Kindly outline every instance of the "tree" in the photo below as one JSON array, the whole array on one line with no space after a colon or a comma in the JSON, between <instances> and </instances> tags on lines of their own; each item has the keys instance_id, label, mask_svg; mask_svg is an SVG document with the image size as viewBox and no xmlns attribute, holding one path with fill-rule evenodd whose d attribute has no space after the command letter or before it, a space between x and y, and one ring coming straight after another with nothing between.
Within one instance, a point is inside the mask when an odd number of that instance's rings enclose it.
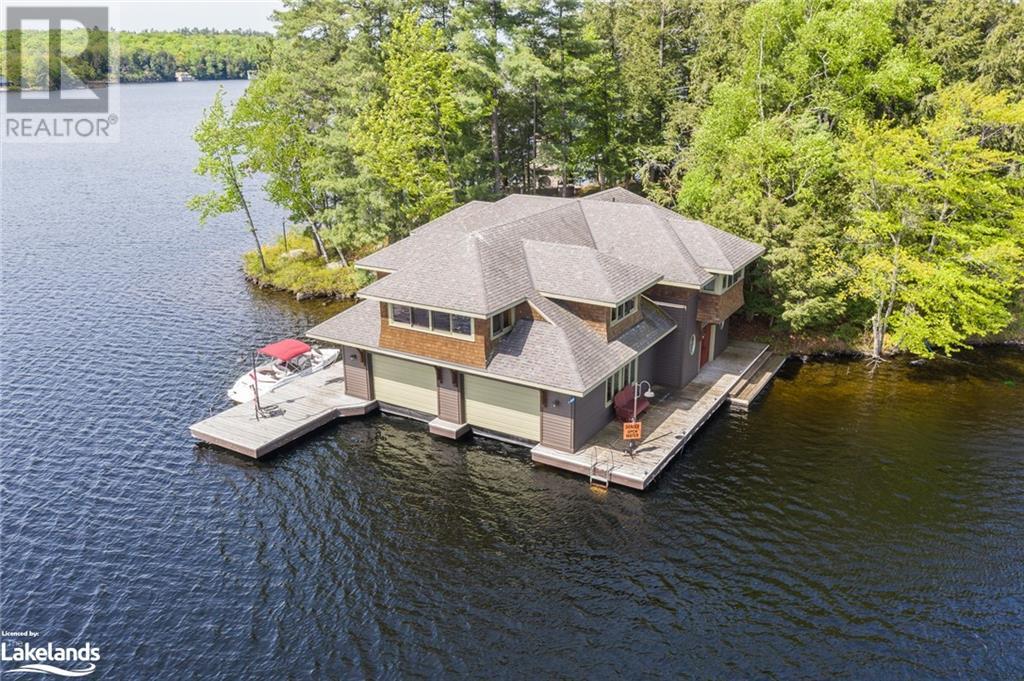
<instances>
[{"instance_id":1,"label":"tree","mask_svg":"<svg viewBox=\"0 0 1024 681\"><path fill-rule=\"evenodd\" d=\"M855 123L883 116L898 117L912 114L919 96L936 82L937 70L913 51L897 43L893 30L894 4L887 0L859 1L768 0L750 7L744 16L742 34L743 61L736 75L715 87L684 158L684 175L676 199L685 212L765 245L768 251L750 278L749 311L765 314L795 329L835 326L848 311L841 296L847 273L843 228L849 216L847 183L839 163L839 145Z\"/></svg>"},{"instance_id":2,"label":"tree","mask_svg":"<svg viewBox=\"0 0 1024 681\"><path fill-rule=\"evenodd\" d=\"M464 115L455 96L453 61L439 30L419 20L415 13L409 12L398 18L392 32L384 42L383 88L358 115L356 124L350 132L359 165L385 182L396 197L402 213L411 226L434 218L453 208L457 184L451 152Z\"/></svg>"},{"instance_id":3,"label":"tree","mask_svg":"<svg viewBox=\"0 0 1024 681\"><path fill-rule=\"evenodd\" d=\"M199 147L201 156L193 172L210 178L219 185L219 189L192 197L187 204L190 209L199 212L200 223L204 224L212 217L243 210L249 229L255 241L264 273L268 270L259 237L244 193L242 184L245 176L238 163L242 145L242 135L224 104L224 91L220 87L210 108L205 111L204 116L194 132L193 138Z\"/></svg>"},{"instance_id":4,"label":"tree","mask_svg":"<svg viewBox=\"0 0 1024 681\"><path fill-rule=\"evenodd\" d=\"M986 95L979 86L958 84L937 93L934 115L917 127L909 127L886 121L858 125L844 151L854 182L855 221L848 227L847 236L859 248L850 293L871 303L872 356L881 358L889 332L896 347L930 358L939 350L949 354L963 347L969 337L999 332L1012 320L1011 303L1024 284L1024 184L1020 175L1020 158L988 144L1007 127L1024 125L1024 103L1011 103L1005 93Z\"/></svg>"}]
</instances>

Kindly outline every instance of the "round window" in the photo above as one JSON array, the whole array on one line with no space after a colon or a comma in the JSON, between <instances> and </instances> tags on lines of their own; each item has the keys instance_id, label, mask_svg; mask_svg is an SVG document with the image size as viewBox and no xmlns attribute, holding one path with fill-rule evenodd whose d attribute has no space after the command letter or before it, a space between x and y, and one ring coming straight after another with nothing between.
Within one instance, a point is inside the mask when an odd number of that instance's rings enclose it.
<instances>
[{"instance_id":1,"label":"round window","mask_svg":"<svg viewBox=\"0 0 1024 681\"><path fill-rule=\"evenodd\" d=\"M695 334L691 334L690 349L690 354L693 355L696 350L696 345L697 339Z\"/></svg>"}]
</instances>

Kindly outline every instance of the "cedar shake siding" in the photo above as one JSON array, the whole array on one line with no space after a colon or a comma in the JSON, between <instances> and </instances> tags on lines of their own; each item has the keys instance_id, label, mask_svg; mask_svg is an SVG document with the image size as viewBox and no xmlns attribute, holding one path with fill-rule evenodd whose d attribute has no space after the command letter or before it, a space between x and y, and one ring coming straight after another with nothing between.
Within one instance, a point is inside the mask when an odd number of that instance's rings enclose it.
<instances>
[{"instance_id":1,"label":"cedar shake siding","mask_svg":"<svg viewBox=\"0 0 1024 681\"><path fill-rule=\"evenodd\" d=\"M574 429L573 419L574 405L570 396L545 390L542 395L541 414L541 444L557 450L569 452L574 451L573 433Z\"/></svg>"},{"instance_id":2,"label":"cedar shake siding","mask_svg":"<svg viewBox=\"0 0 1024 681\"><path fill-rule=\"evenodd\" d=\"M612 308L599 305L556 299L551 300L577 317L582 321L603 339L610 342L616 339L643 319L642 307L638 305L634 312L615 322L611 322Z\"/></svg>"},{"instance_id":3,"label":"cedar shake siding","mask_svg":"<svg viewBox=\"0 0 1024 681\"><path fill-rule=\"evenodd\" d=\"M645 291L644 295L656 302L664 302L679 305L690 305L697 295L697 290L662 284L658 284Z\"/></svg>"},{"instance_id":4,"label":"cedar shake siding","mask_svg":"<svg viewBox=\"0 0 1024 681\"><path fill-rule=\"evenodd\" d=\"M373 400L372 382L367 361L368 353L358 349L342 346L341 351L344 367L344 388L345 394L365 400Z\"/></svg>"},{"instance_id":5,"label":"cedar shake siding","mask_svg":"<svg viewBox=\"0 0 1024 681\"><path fill-rule=\"evenodd\" d=\"M438 417L451 423L460 424L464 423L464 413L462 397L462 375L458 372L445 368L438 368Z\"/></svg>"},{"instance_id":6,"label":"cedar shake siding","mask_svg":"<svg viewBox=\"0 0 1024 681\"><path fill-rule=\"evenodd\" d=\"M606 338L610 342L616 339L643 319L643 311L642 306L638 304L633 312L615 322L610 321ZM611 319L611 310L608 314L609 321Z\"/></svg>"},{"instance_id":7,"label":"cedar shake siding","mask_svg":"<svg viewBox=\"0 0 1024 681\"><path fill-rule=\"evenodd\" d=\"M451 363L477 367L485 367L491 347L489 332L489 320L474 319L474 337L464 339L411 328L392 326L388 317L387 303L380 303L380 331L379 346L424 358L431 358Z\"/></svg>"},{"instance_id":8,"label":"cedar shake siding","mask_svg":"<svg viewBox=\"0 0 1024 681\"><path fill-rule=\"evenodd\" d=\"M700 292L698 304L698 320L707 323L721 323L742 307L744 302L743 289L743 281L741 280L719 295Z\"/></svg>"},{"instance_id":9,"label":"cedar shake siding","mask_svg":"<svg viewBox=\"0 0 1024 681\"><path fill-rule=\"evenodd\" d=\"M602 306L584 303L554 299L554 302L574 315L582 321L603 339L607 339L608 328L611 312L610 308Z\"/></svg>"}]
</instances>

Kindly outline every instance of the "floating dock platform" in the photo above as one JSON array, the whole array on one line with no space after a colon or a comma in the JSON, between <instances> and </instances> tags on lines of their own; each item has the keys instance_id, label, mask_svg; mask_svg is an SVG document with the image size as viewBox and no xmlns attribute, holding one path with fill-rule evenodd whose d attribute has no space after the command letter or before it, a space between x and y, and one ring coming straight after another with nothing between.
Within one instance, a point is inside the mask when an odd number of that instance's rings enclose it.
<instances>
[{"instance_id":1,"label":"floating dock platform","mask_svg":"<svg viewBox=\"0 0 1024 681\"><path fill-rule=\"evenodd\" d=\"M763 377L760 372L767 362L774 361L767 345L735 340L715 359L707 363L690 383L680 388L653 387L657 396L642 418L644 434L633 451L627 454L628 443L622 439L622 423L615 420L603 428L581 449L574 453L566 453L539 444L531 449L533 461L588 476L592 484L607 487L610 483L641 490L647 488L683 448L701 426L723 405L730 401L734 390L747 390L751 376ZM770 378L761 382L758 393L767 383ZM747 404L757 395L748 395Z\"/></svg>"},{"instance_id":2,"label":"floating dock platform","mask_svg":"<svg viewBox=\"0 0 1024 681\"><path fill-rule=\"evenodd\" d=\"M257 417L255 405L251 403L240 404L192 425L189 430L196 439L225 448L250 457L259 458L340 417L363 415L377 408L377 401L364 401L344 394L344 368L340 361L326 369L297 379L261 398L262 416Z\"/></svg>"}]
</instances>

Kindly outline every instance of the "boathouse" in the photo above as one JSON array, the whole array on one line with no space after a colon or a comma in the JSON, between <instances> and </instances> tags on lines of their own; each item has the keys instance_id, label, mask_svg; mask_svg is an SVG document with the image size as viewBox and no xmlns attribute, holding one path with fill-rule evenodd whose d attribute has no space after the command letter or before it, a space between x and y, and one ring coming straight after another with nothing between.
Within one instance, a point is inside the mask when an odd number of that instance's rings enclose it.
<instances>
[{"instance_id":1,"label":"boathouse","mask_svg":"<svg viewBox=\"0 0 1024 681\"><path fill-rule=\"evenodd\" d=\"M360 303L308 331L309 337L342 346L346 395L377 403L381 410L428 422L431 433L455 439L469 432L526 445L542 456L577 453L615 418L616 396L644 381L665 390L686 386L729 347L730 318L742 307L744 270L765 252L763 247L703 223L683 217L624 189L614 188L578 200L516 194L494 202L473 201L413 231L411 235L357 262L355 266L374 273L377 279L358 293Z\"/></svg>"}]
</instances>

